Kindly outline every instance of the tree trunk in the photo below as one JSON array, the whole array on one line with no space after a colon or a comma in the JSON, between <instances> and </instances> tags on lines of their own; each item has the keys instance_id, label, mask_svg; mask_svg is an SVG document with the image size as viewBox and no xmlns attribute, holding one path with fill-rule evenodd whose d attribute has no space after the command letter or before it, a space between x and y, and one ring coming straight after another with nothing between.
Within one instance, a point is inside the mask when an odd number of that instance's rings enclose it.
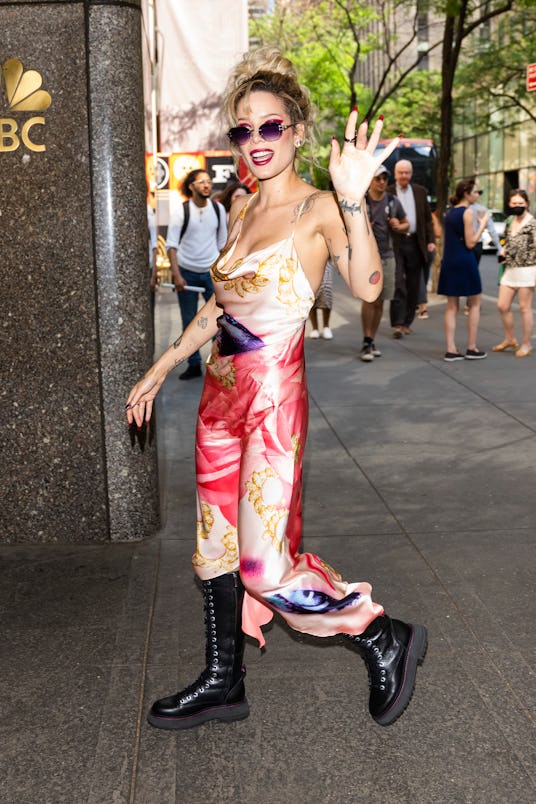
<instances>
[{"instance_id":1,"label":"tree trunk","mask_svg":"<svg viewBox=\"0 0 536 804\"><path fill-rule=\"evenodd\" d=\"M452 91L456 66L454 44L455 18L447 15L445 23L442 57L442 85L440 115L440 143L436 178L437 202L437 217L442 223L447 205L449 190L449 172L451 159L452 141Z\"/></svg>"}]
</instances>

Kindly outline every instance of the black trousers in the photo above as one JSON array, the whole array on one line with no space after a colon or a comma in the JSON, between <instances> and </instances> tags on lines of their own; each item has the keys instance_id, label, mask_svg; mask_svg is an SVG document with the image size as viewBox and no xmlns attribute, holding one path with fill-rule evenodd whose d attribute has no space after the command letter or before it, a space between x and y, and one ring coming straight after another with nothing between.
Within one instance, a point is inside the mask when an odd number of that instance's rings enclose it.
<instances>
[{"instance_id":1,"label":"black trousers","mask_svg":"<svg viewBox=\"0 0 536 804\"><path fill-rule=\"evenodd\" d=\"M417 241L416 237L405 237L401 236L396 262L396 278L395 295L390 307L391 326L410 326L414 319L416 308L419 302L419 291L424 272L425 262Z\"/></svg>"}]
</instances>

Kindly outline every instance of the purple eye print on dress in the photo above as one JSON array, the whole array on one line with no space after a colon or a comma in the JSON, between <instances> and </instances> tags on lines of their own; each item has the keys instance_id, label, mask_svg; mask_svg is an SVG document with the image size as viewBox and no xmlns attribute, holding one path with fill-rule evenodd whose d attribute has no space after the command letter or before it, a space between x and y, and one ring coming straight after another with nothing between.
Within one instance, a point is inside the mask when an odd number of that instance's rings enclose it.
<instances>
[{"instance_id":1,"label":"purple eye print on dress","mask_svg":"<svg viewBox=\"0 0 536 804\"><path fill-rule=\"evenodd\" d=\"M289 613L306 614L326 613L333 611L338 611L354 604L360 597L360 593L354 592L339 600L337 600L322 592L311 590L295 590L289 592L285 595L280 594L267 598L268 602L276 608Z\"/></svg>"},{"instance_id":2,"label":"purple eye print on dress","mask_svg":"<svg viewBox=\"0 0 536 804\"><path fill-rule=\"evenodd\" d=\"M219 331L217 337L219 344L219 353L222 357L257 350L265 346L264 342L245 327L232 316L224 312L217 320Z\"/></svg>"},{"instance_id":3,"label":"purple eye print on dress","mask_svg":"<svg viewBox=\"0 0 536 804\"><path fill-rule=\"evenodd\" d=\"M255 559L250 559L246 558L241 560L240 565L240 570L241 574L248 576L262 576L264 569L264 565L262 561Z\"/></svg>"}]
</instances>

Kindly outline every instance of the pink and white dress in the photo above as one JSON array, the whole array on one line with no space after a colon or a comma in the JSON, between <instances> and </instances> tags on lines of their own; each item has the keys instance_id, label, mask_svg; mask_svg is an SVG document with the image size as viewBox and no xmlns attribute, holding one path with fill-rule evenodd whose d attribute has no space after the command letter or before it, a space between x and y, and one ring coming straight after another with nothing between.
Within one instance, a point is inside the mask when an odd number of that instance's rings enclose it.
<instances>
[{"instance_id":1,"label":"pink and white dress","mask_svg":"<svg viewBox=\"0 0 536 804\"><path fill-rule=\"evenodd\" d=\"M371 601L371 587L367 582L345 583L338 573L313 553L298 553L302 528L302 461L308 423L308 402L304 358L304 327L315 296L297 256L294 244L294 228L288 238L233 262L232 258L251 198L239 215L240 230L234 242L224 251L211 270L217 303L222 309L219 332L208 367L199 410L196 439L197 506L197 548L193 558L194 570L203 581L238 569L246 589L242 625L244 632L266 644L260 627L271 620L274 609L296 630L319 636L361 633L384 609Z\"/></svg>"}]
</instances>

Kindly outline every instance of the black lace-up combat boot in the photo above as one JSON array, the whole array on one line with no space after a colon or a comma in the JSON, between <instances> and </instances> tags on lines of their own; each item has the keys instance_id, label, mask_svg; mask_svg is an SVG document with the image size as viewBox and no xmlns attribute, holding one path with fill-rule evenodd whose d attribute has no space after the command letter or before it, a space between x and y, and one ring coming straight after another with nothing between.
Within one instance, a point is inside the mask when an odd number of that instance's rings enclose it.
<instances>
[{"instance_id":1,"label":"black lace-up combat boot","mask_svg":"<svg viewBox=\"0 0 536 804\"><path fill-rule=\"evenodd\" d=\"M376 618L363 633L357 636L344 635L353 643L364 660L368 670L370 691L369 710L374 720L382 726L387 726L394 722L403 712L411 699L415 685L417 667L424 659L427 647L427 631L424 626L407 624L384 615Z\"/></svg>"},{"instance_id":2,"label":"black lace-up combat boot","mask_svg":"<svg viewBox=\"0 0 536 804\"><path fill-rule=\"evenodd\" d=\"M245 669L242 665L245 641L241 626L244 589L238 572L223 575L202 583L204 596L206 643L206 667L195 682L175 695L156 701L148 714L148 722L157 728L170 729L187 729L211 720L232 721L246 718L249 713L244 684Z\"/></svg>"}]
</instances>

